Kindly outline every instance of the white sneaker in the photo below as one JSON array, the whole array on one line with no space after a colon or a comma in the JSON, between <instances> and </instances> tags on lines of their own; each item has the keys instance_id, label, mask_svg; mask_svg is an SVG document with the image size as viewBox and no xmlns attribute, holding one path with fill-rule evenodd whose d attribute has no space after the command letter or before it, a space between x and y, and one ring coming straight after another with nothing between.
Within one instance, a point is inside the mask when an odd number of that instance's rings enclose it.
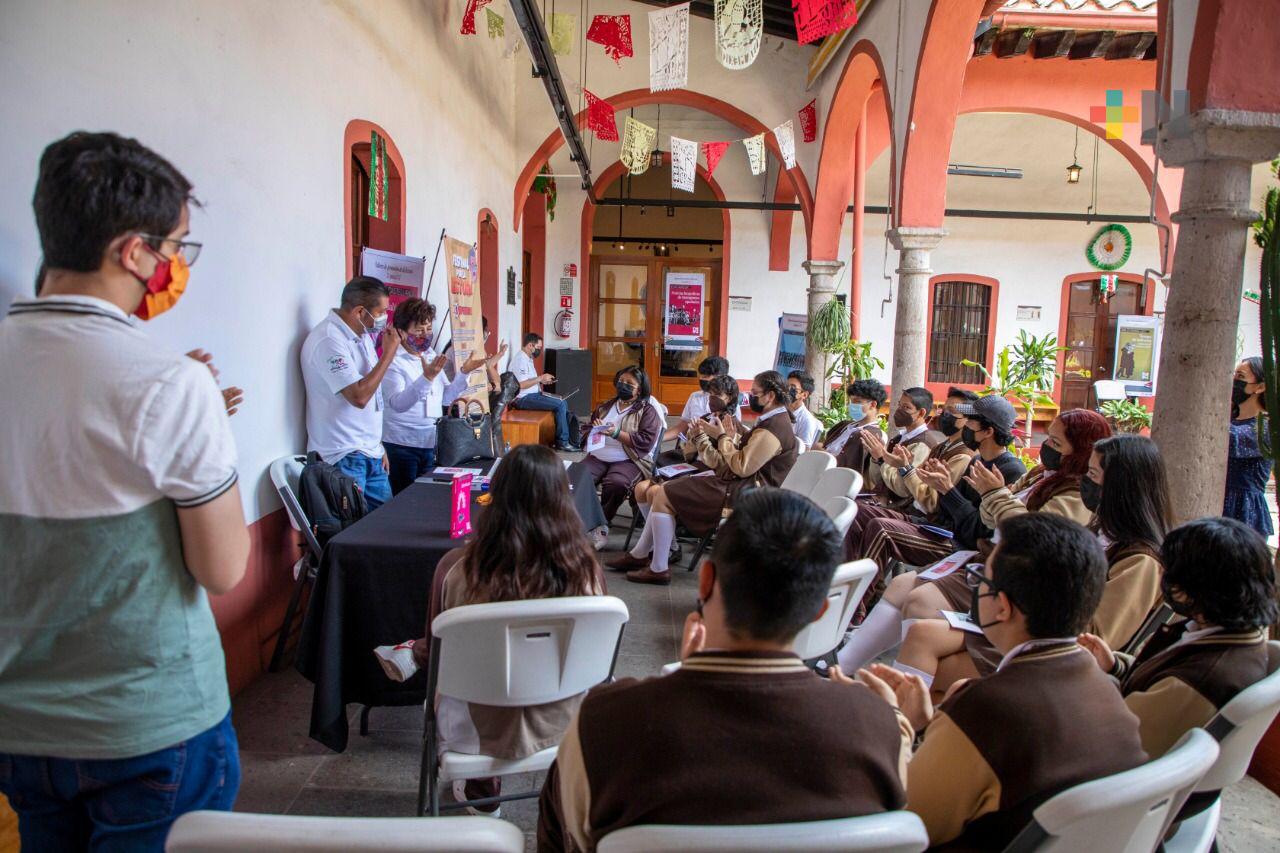
<instances>
[{"instance_id":1,"label":"white sneaker","mask_svg":"<svg viewBox=\"0 0 1280 853\"><path fill-rule=\"evenodd\" d=\"M607 543L609 530L608 526L600 526L587 533L595 550L599 551L603 549Z\"/></svg>"},{"instance_id":2,"label":"white sneaker","mask_svg":"<svg viewBox=\"0 0 1280 853\"><path fill-rule=\"evenodd\" d=\"M501 808L500 804L496 804L492 811L485 811L480 808L469 806L465 808L468 813L473 815L497 818L501 816ZM456 780L452 782L452 790L455 802L462 802L466 800L465 789L466 780Z\"/></svg>"},{"instance_id":3,"label":"white sneaker","mask_svg":"<svg viewBox=\"0 0 1280 853\"><path fill-rule=\"evenodd\" d=\"M410 640L394 646L387 645L376 647L374 653L388 678L397 682L404 682L413 676L419 668L414 657L413 650L416 640Z\"/></svg>"}]
</instances>

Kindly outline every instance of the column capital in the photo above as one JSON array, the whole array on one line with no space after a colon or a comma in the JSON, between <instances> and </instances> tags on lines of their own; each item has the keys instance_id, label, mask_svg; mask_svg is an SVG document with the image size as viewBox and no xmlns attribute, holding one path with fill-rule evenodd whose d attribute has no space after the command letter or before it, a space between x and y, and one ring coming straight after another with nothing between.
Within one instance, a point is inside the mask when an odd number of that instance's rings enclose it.
<instances>
[{"instance_id":1,"label":"column capital","mask_svg":"<svg viewBox=\"0 0 1280 853\"><path fill-rule=\"evenodd\" d=\"M1234 160L1255 163L1270 161L1280 149L1280 114L1235 110L1206 109L1174 119L1161 127L1159 135L1159 150L1161 161L1168 167L1181 167L1191 162L1210 160Z\"/></svg>"},{"instance_id":2,"label":"column capital","mask_svg":"<svg viewBox=\"0 0 1280 853\"><path fill-rule=\"evenodd\" d=\"M917 249L931 250L936 247L947 234L946 230L942 228L903 226L889 230L888 236L895 249L900 251L904 250Z\"/></svg>"},{"instance_id":3,"label":"column capital","mask_svg":"<svg viewBox=\"0 0 1280 853\"><path fill-rule=\"evenodd\" d=\"M806 272L811 276L821 275L832 276L836 275L844 266L844 262L837 260L805 260L802 265Z\"/></svg>"}]
</instances>

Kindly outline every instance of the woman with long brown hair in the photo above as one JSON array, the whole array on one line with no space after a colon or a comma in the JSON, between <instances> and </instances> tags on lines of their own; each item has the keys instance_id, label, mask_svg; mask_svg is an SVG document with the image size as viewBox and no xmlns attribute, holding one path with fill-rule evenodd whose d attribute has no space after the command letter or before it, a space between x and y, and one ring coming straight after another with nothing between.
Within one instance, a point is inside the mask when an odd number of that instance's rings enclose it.
<instances>
[{"instance_id":1,"label":"woman with long brown hair","mask_svg":"<svg viewBox=\"0 0 1280 853\"><path fill-rule=\"evenodd\" d=\"M554 451L541 445L520 445L503 457L490 487L491 502L476 520L474 539L442 556L435 572L425 636L429 637L432 620L447 609L474 604L604 594L605 584L591 544L574 507L564 466ZM523 758L557 743L582 700L581 696L533 707L491 707L438 696L437 703L441 751L481 754L512 760ZM453 783L457 800L498 796L500 789L498 778L467 781ZM430 642L420 639L412 642L413 661L422 669L429 663ZM413 672L397 670L394 663L379 655L389 676L403 681ZM473 813L493 816L499 812L470 808Z\"/></svg>"}]
</instances>

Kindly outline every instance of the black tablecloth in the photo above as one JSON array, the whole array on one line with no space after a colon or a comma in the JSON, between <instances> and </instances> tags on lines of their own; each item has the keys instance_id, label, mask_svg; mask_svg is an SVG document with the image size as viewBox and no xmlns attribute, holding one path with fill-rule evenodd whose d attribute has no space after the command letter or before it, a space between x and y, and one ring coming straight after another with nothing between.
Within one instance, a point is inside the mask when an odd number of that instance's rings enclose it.
<instances>
[{"instance_id":1,"label":"black tablecloth","mask_svg":"<svg viewBox=\"0 0 1280 853\"><path fill-rule=\"evenodd\" d=\"M395 644L423 635L433 574L441 556L464 541L450 538L451 485L416 483L329 541L324 551L299 641L297 668L315 684L309 735L337 752L346 749L348 734L346 704L353 702L373 706L414 705L425 701L426 673L422 670L406 682L394 682L386 676L373 653L375 646ZM569 467L574 503L588 531L606 522L587 470L579 463ZM485 508L473 502L473 526Z\"/></svg>"}]
</instances>

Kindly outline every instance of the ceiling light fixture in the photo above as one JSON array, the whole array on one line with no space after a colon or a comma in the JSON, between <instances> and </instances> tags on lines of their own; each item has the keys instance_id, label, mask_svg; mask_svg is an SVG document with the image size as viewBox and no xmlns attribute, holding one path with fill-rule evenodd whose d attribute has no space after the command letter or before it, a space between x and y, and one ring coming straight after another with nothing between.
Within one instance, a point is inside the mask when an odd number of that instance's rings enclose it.
<instances>
[{"instance_id":1,"label":"ceiling light fixture","mask_svg":"<svg viewBox=\"0 0 1280 853\"><path fill-rule=\"evenodd\" d=\"M1073 150L1073 163L1067 167L1067 184L1075 184L1079 183L1083 169L1078 163L1078 145L1079 127L1077 126L1075 130L1075 146Z\"/></svg>"}]
</instances>

